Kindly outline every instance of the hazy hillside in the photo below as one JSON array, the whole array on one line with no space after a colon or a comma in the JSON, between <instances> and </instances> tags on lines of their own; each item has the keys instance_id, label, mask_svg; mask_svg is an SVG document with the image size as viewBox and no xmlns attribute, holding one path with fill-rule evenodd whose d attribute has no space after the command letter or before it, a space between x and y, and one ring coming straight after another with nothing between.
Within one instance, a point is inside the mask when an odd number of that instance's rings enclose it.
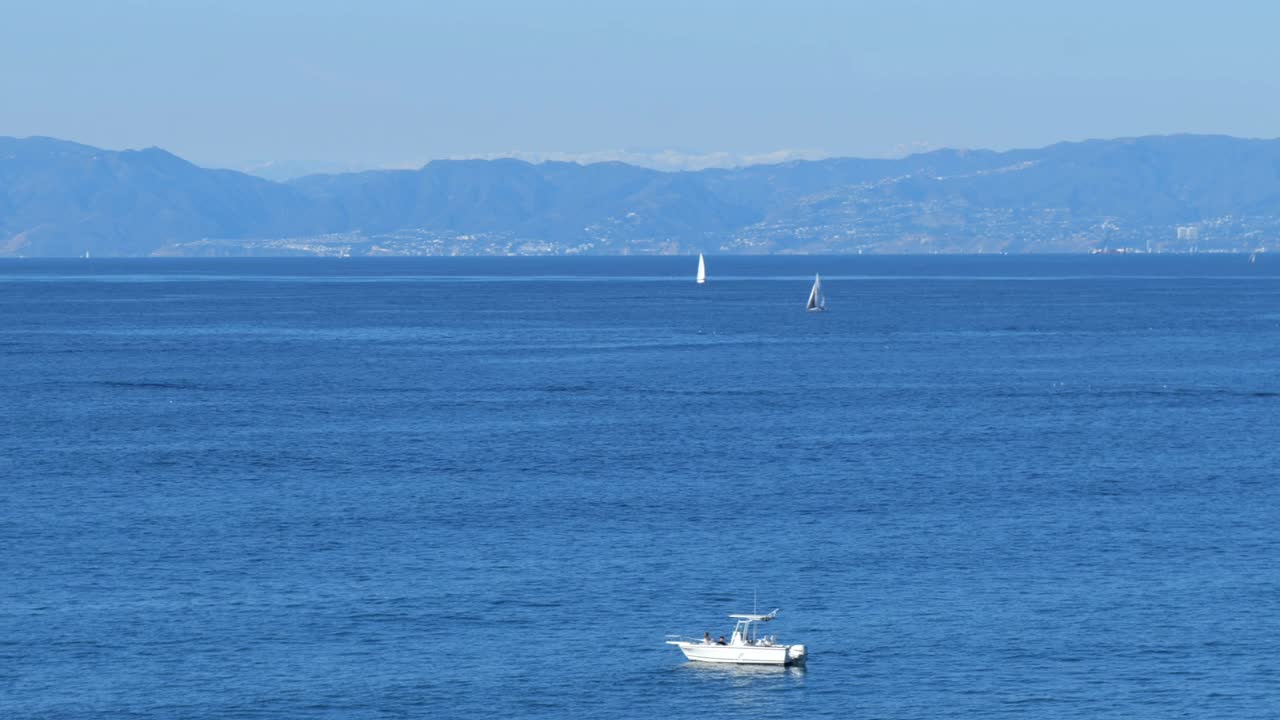
<instances>
[{"instance_id":1,"label":"hazy hillside","mask_svg":"<svg viewBox=\"0 0 1280 720\"><path fill-rule=\"evenodd\" d=\"M1280 238L1280 141L1185 135L1063 143L1039 149L1004 152L944 150L891 160L841 159L694 172L661 172L618 163L534 165L516 160L435 161L418 170L319 175L278 183L231 171L200 168L160 149L115 152L48 138L0 139L0 254L35 256L111 255L636 253L679 252L1078 252L1105 247L1174 251L1275 249Z\"/></svg>"},{"instance_id":2,"label":"hazy hillside","mask_svg":"<svg viewBox=\"0 0 1280 720\"><path fill-rule=\"evenodd\" d=\"M313 206L291 187L230 171L199 168L167 152L155 148L137 151L112 152L49 138L0 139L0 253L32 255L78 255L90 250L95 255L146 255L166 244L204 237L250 237L314 231L331 224L322 207Z\"/></svg>"}]
</instances>

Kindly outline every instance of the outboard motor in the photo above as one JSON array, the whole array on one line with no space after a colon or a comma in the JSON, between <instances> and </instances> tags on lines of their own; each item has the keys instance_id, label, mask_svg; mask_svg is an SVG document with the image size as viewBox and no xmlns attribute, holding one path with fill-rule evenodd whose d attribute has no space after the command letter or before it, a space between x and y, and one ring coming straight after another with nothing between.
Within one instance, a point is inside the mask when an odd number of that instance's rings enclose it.
<instances>
[{"instance_id":1,"label":"outboard motor","mask_svg":"<svg viewBox=\"0 0 1280 720\"><path fill-rule=\"evenodd\" d=\"M806 647L803 645L793 645L788 647L787 653L786 664L793 665L804 664L806 659Z\"/></svg>"}]
</instances>

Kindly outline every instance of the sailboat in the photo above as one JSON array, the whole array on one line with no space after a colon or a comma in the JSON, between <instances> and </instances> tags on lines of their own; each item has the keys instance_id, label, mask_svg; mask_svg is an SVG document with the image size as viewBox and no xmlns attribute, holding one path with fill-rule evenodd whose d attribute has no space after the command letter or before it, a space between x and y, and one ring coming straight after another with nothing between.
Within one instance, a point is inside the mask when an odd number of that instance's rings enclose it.
<instances>
[{"instance_id":1,"label":"sailboat","mask_svg":"<svg viewBox=\"0 0 1280 720\"><path fill-rule=\"evenodd\" d=\"M698 264L696 279L697 284L704 284L706 281L706 272L705 261L702 253L699 253Z\"/></svg>"},{"instance_id":2,"label":"sailboat","mask_svg":"<svg viewBox=\"0 0 1280 720\"><path fill-rule=\"evenodd\" d=\"M815 280L808 298L806 306L806 310L810 312L824 312L827 310L825 298L822 292L820 276L815 273Z\"/></svg>"}]
</instances>

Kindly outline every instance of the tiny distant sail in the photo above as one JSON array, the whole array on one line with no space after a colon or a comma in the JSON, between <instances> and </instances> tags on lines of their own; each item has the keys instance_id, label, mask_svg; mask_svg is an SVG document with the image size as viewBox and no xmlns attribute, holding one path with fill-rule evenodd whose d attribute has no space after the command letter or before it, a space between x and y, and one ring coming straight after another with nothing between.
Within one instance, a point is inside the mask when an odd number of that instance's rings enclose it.
<instances>
[{"instance_id":1,"label":"tiny distant sail","mask_svg":"<svg viewBox=\"0 0 1280 720\"><path fill-rule=\"evenodd\" d=\"M706 274L705 261L702 253L699 254L696 282L703 285L706 281Z\"/></svg>"},{"instance_id":2,"label":"tiny distant sail","mask_svg":"<svg viewBox=\"0 0 1280 720\"><path fill-rule=\"evenodd\" d=\"M825 298L822 292L820 276L815 273L815 281L810 292L806 306L806 310L813 312L821 312L826 310Z\"/></svg>"}]
</instances>

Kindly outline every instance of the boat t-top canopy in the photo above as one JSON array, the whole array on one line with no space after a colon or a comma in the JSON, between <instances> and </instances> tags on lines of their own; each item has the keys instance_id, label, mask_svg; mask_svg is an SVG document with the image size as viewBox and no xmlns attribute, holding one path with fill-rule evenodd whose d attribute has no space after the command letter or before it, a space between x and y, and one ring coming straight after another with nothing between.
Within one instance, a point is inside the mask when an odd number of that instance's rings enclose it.
<instances>
[{"instance_id":1,"label":"boat t-top canopy","mask_svg":"<svg viewBox=\"0 0 1280 720\"><path fill-rule=\"evenodd\" d=\"M766 615L750 614L730 614L729 617L754 622L767 622L775 619L778 611L776 608Z\"/></svg>"}]
</instances>

